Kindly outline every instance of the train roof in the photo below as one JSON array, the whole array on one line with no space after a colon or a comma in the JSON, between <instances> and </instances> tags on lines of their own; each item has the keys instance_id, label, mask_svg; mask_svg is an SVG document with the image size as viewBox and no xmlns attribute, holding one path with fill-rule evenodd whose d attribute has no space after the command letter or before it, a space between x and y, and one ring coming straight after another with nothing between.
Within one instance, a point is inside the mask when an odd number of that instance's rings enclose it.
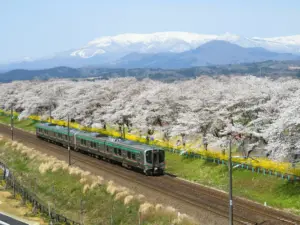
<instances>
[{"instance_id":1,"label":"train roof","mask_svg":"<svg viewBox=\"0 0 300 225\"><path fill-rule=\"evenodd\" d=\"M152 146L148 146L150 145L143 144L136 142L131 141L119 138L106 137L106 140L111 143L113 148L114 146L121 147L128 147L136 149L140 151L152 150L155 148Z\"/></svg>"},{"instance_id":2,"label":"train roof","mask_svg":"<svg viewBox=\"0 0 300 225\"><path fill-rule=\"evenodd\" d=\"M144 144L124 139L120 138L114 138L109 136L105 136L98 133L94 133L82 131L75 129L70 129L70 134L72 137L75 133L76 137L77 137L90 141L94 141L104 145L105 141L107 145L113 147L118 147L122 148L126 150L132 150L134 149L138 151L142 151L151 150L155 147ZM41 123L35 126L38 127L58 132L64 134L68 134L68 128L48 123Z\"/></svg>"},{"instance_id":3,"label":"train roof","mask_svg":"<svg viewBox=\"0 0 300 225\"><path fill-rule=\"evenodd\" d=\"M54 130L59 133L68 135L68 129L66 127L60 126L54 124L46 123L40 123L36 125L36 127L54 131ZM75 129L70 129L70 136L73 136L75 131Z\"/></svg>"}]
</instances>

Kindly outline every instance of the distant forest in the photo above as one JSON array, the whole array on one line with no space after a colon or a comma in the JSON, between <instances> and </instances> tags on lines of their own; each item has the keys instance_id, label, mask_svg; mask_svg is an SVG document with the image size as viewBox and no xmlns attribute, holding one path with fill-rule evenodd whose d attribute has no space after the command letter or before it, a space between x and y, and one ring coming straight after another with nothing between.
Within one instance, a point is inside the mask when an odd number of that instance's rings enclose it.
<instances>
[{"instance_id":1,"label":"distant forest","mask_svg":"<svg viewBox=\"0 0 300 225\"><path fill-rule=\"evenodd\" d=\"M266 61L262 62L241 64L217 65L211 65L207 66L177 69L144 68L129 69L119 68L103 68L89 67L74 69L76 68L63 67L59 67L41 70L21 70L23 69L8 71L10 72L0 73L0 82L10 82L16 80L30 80L34 79L41 80L47 80L51 78L73 78L106 79L120 77L134 77L140 80L146 78L168 82L172 82L178 80L185 80L197 77L203 75L213 76L220 75L230 75L234 74L239 75L246 75L250 74L256 76L265 76L277 78L277 77L288 76L300 78L300 61Z\"/></svg>"}]
</instances>

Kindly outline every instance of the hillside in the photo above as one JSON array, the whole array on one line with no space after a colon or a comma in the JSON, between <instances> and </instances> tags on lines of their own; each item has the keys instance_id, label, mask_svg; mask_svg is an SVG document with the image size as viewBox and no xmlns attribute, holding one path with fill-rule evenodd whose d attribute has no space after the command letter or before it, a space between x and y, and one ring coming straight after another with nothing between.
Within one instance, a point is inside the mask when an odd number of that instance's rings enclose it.
<instances>
[{"instance_id":1,"label":"hillside","mask_svg":"<svg viewBox=\"0 0 300 225\"><path fill-rule=\"evenodd\" d=\"M139 67L144 68L185 68L199 66L219 65L234 64L258 62L269 60L300 60L300 56L284 53L279 53L271 52L262 48L244 48L226 41L215 40L202 45L196 49L179 53L160 53L154 54L132 53L122 58L115 63L115 66L129 68Z\"/></svg>"},{"instance_id":2,"label":"hillside","mask_svg":"<svg viewBox=\"0 0 300 225\"><path fill-rule=\"evenodd\" d=\"M203 75L208 75L212 76L224 74L224 75L235 74L245 75L250 74L257 76L280 77L290 76L295 77L300 77L300 61L267 61L263 62L237 64L221 65L216 65L178 69L140 68L133 69L119 68L105 68L89 67L76 69L67 67L62 67L40 70L14 70L0 74L0 82L10 82L16 80L30 80L34 79L41 80L47 80L51 78L67 78L84 79L88 78L95 79L107 79L117 77L134 77L138 79L151 78L149 79L171 82L177 80L185 80L197 77ZM130 58L135 58L134 53Z\"/></svg>"}]
</instances>

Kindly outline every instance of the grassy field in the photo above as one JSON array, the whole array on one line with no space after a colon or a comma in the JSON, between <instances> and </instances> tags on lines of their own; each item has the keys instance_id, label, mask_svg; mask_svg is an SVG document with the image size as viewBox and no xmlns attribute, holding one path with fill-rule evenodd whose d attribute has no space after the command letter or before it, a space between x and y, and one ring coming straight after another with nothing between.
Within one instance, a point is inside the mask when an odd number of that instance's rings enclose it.
<instances>
[{"instance_id":1,"label":"grassy field","mask_svg":"<svg viewBox=\"0 0 300 225\"><path fill-rule=\"evenodd\" d=\"M13 146L5 144L5 141L0 141L0 150L1 158L5 157L5 161L10 169L18 178L22 185L33 191L45 204L49 203L57 212L75 221L81 221L80 213L82 208L84 212L84 224L89 224L93 225L100 224L111 224L112 219L114 224L118 224L129 225L138 224L139 217L140 215L144 225L151 224L163 225L168 224L177 219L177 213L165 211L163 206L155 207L139 200L138 196L111 183L101 182L96 181L99 177L93 176L86 172L81 171L77 168L68 168L63 162L46 157L42 158L30 149L25 152L27 147L21 148L22 145ZM184 217L178 224L193 224ZM126 203L126 198L132 195L132 199Z\"/></svg>"},{"instance_id":2,"label":"grassy field","mask_svg":"<svg viewBox=\"0 0 300 225\"><path fill-rule=\"evenodd\" d=\"M27 131L35 131L35 128L34 125L39 122L37 122L30 120L24 120L18 121L20 120L14 120L14 125L15 127L23 129ZM0 115L0 123L8 124L12 123L10 121L10 117L6 116Z\"/></svg>"},{"instance_id":3,"label":"grassy field","mask_svg":"<svg viewBox=\"0 0 300 225\"><path fill-rule=\"evenodd\" d=\"M250 171L236 168L233 172L233 195L243 197L262 203L266 202L267 205L279 208L286 208L295 213L300 215L300 184L288 182L279 178L272 176L254 173ZM183 178L205 185L220 189L221 190L228 191L228 170L227 166L208 162L201 159L193 159L166 152L167 172L171 173ZM16 123L16 126L28 130L33 130L34 123L25 119L24 121ZM0 122L7 123L7 119L4 116L0 117Z\"/></svg>"},{"instance_id":4,"label":"grassy field","mask_svg":"<svg viewBox=\"0 0 300 225\"><path fill-rule=\"evenodd\" d=\"M292 183L272 176L254 173L250 171L237 168L233 170L233 195L244 197L262 203L267 202L268 206L273 206L279 208L286 208L291 210L300 215L300 182ZM183 178L205 185L217 188L221 190L228 191L228 167L225 165L220 165L213 163L207 162L204 160L187 158L167 152L166 156L167 160L167 171Z\"/></svg>"}]
</instances>

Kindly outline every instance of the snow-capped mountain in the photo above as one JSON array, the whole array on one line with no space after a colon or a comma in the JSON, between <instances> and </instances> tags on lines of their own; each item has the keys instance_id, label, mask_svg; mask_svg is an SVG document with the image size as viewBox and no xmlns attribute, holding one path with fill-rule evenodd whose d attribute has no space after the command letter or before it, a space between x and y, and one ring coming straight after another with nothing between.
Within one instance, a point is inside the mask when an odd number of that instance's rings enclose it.
<instances>
[{"instance_id":1,"label":"snow-capped mountain","mask_svg":"<svg viewBox=\"0 0 300 225\"><path fill-rule=\"evenodd\" d=\"M16 69L41 69L61 66L78 67L90 66L107 67L111 67L118 66L118 62L128 55L133 54L179 54L197 49L204 44L213 41L225 41L239 46L245 48L263 48L270 51L278 53L290 53L300 55L300 35L283 37L263 38L256 37L250 38L228 33L220 35L212 35L183 32L159 32L148 34L140 34L130 33L113 36L106 36L95 39L91 41L81 48L66 51L41 59L30 60L26 59L21 62L9 63L5 65L0 65L0 70L5 71ZM282 57L282 60L291 59ZM255 61L260 61L260 59L256 59ZM234 57L239 57L239 54Z\"/></svg>"},{"instance_id":2,"label":"snow-capped mountain","mask_svg":"<svg viewBox=\"0 0 300 225\"><path fill-rule=\"evenodd\" d=\"M143 34L135 34L131 33L112 36L107 36L96 39L90 42L85 46L71 53L71 56L76 56L84 58L89 58L98 55L109 53L127 54L133 52L146 53L176 52L174 53L182 52L194 49L205 43L214 40L222 40L248 48L251 47L261 47L274 52L295 53L300 54L300 35L284 37L264 38L255 37L249 38L227 33L220 35L210 35L182 32L157 32L159 33Z\"/></svg>"},{"instance_id":3,"label":"snow-capped mountain","mask_svg":"<svg viewBox=\"0 0 300 225\"><path fill-rule=\"evenodd\" d=\"M276 61L295 60L300 60L300 56L289 53L280 53L272 52L260 47L245 48L227 41L218 40L214 40L206 43L195 49L178 53L131 53L123 57L119 60L115 61L115 67L122 68L154 68L175 69L201 66L234 64L258 62L270 60Z\"/></svg>"}]
</instances>

